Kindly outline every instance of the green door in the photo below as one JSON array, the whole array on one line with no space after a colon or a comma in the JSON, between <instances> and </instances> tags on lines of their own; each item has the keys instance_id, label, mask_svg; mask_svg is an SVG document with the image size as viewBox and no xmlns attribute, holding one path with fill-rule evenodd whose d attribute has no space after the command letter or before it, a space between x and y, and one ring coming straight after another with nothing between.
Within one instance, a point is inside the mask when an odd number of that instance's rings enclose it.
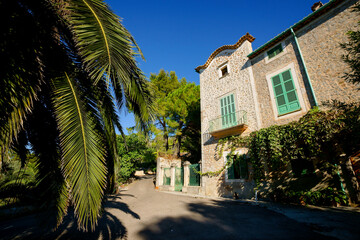
<instances>
[{"instance_id":1,"label":"green door","mask_svg":"<svg viewBox=\"0 0 360 240\"><path fill-rule=\"evenodd\" d=\"M200 186L200 174L198 173L200 170L200 165L198 164L192 164L194 165L190 165L189 168L190 172L189 177L189 185L192 186Z\"/></svg>"},{"instance_id":2,"label":"green door","mask_svg":"<svg viewBox=\"0 0 360 240\"><path fill-rule=\"evenodd\" d=\"M175 191L181 191L182 189L183 183L184 171L182 167L178 168L175 168Z\"/></svg>"},{"instance_id":3,"label":"green door","mask_svg":"<svg viewBox=\"0 0 360 240\"><path fill-rule=\"evenodd\" d=\"M228 128L237 125L235 110L235 106L234 95L232 94L225 97L220 100L221 109L222 123L222 128Z\"/></svg>"}]
</instances>

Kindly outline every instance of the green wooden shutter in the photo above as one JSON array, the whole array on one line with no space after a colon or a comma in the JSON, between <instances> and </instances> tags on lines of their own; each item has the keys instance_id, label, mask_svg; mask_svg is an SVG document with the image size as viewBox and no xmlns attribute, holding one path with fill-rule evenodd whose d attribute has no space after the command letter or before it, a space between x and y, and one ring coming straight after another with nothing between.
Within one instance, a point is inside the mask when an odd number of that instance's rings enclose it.
<instances>
[{"instance_id":1,"label":"green wooden shutter","mask_svg":"<svg viewBox=\"0 0 360 240\"><path fill-rule=\"evenodd\" d=\"M227 171L228 173L228 179L234 179L234 168L233 163L229 166L228 167ZM228 155L227 157L227 161L230 161L230 157L232 156Z\"/></svg>"},{"instance_id":2,"label":"green wooden shutter","mask_svg":"<svg viewBox=\"0 0 360 240\"><path fill-rule=\"evenodd\" d=\"M222 128L227 128L233 126L234 126L238 123L236 121L235 104L234 95L232 94L225 97L220 100L222 121Z\"/></svg>"},{"instance_id":3,"label":"green wooden shutter","mask_svg":"<svg viewBox=\"0 0 360 240\"><path fill-rule=\"evenodd\" d=\"M268 58L270 59L274 57L283 51L282 45L280 44L276 46L267 52Z\"/></svg>"},{"instance_id":4,"label":"green wooden shutter","mask_svg":"<svg viewBox=\"0 0 360 240\"><path fill-rule=\"evenodd\" d=\"M290 69L289 69L271 78L277 106L278 111L279 115L285 114L294 111L298 110L301 108L298 99L295 87L291 73Z\"/></svg>"}]
</instances>

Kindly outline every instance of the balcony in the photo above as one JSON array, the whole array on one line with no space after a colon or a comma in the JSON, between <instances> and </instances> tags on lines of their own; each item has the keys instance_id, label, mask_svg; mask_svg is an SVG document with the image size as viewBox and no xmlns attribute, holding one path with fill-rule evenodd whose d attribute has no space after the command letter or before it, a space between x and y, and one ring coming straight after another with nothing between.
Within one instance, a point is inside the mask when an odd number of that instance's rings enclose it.
<instances>
[{"instance_id":1,"label":"balcony","mask_svg":"<svg viewBox=\"0 0 360 240\"><path fill-rule=\"evenodd\" d=\"M233 135L238 135L245 131L247 128L247 112L242 110L232 113L221 116L209 121L209 132L213 137L217 139Z\"/></svg>"}]
</instances>

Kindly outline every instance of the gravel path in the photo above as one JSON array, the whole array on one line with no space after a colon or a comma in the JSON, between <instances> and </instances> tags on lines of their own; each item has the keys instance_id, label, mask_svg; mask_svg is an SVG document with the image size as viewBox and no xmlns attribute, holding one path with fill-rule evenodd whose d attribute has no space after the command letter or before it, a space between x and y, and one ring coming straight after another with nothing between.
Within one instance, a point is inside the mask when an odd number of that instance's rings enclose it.
<instances>
[{"instance_id":1,"label":"gravel path","mask_svg":"<svg viewBox=\"0 0 360 240\"><path fill-rule=\"evenodd\" d=\"M205 199L178 195L155 191L152 178L147 177L133 183L119 194L109 198L106 204L104 213L95 232L89 233L84 233L77 230L71 213L57 231L52 232L44 226L44 217L29 216L6 222L0 222L0 239L116 239L127 239L131 240L144 239L198 239L328 239L332 239L315 232L311 226L297 222L279 213L274 212L261 207L235 201Z\"/></svg>"}]
</instances>

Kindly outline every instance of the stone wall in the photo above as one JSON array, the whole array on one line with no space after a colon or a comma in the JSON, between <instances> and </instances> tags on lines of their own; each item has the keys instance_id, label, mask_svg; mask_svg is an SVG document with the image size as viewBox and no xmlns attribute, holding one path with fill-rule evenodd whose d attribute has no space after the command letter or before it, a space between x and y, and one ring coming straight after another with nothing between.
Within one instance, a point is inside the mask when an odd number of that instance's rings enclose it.
<instances>
[{"instance_id":1,"label":"stone wall","mask_svg":"<svg viewBox=\"0 0 360 240\"><path fill-rule=\"evenodd\" d=\"M348 66L343 62L341 57L344 53L339 44L347 41L346 31L357 29L357 23L359 20L359 14L351 11L351 6L357 1L345 1L345 2L304 27L296 32L303 57L305 61L311 81L318 103L321 108L325 108L324 103L331 101L336 100L348 103L360 100L360 93L353 84L346 82L343 77L344 73L349 70ZM269 61L265 52L251 60L260 107L262 127L285 124L291 121L297 120L307 112L310 108L314 106L314 100L310 90L309 84L293 37L291 35L281 43L285 46L285 51ZM299 86L297 90L298 96L302 97L304 102L301 110L297 112L278 117L274 107L275 103L270 96L270 91L274 90L269 87L267 77L278 70L286 68L289 64L293 64L295 71L291 73L297 78Z\"/></svg>"},{"instance_id":2,"label":"stone wall","mask_svg":"<svg viewBox=\"0 0 360 240\"><path fill-rule=\"evenodd\" d=\"M202 172L216 171L222 168L225 163L223 158L219 159L216 155L216 147L218 141L211 136L208 131L209 127L209 121L221 115L220 103L220 99L225 96L232 93L234 94L236 111L243 110L247 111L247 122L248 128L242 135L246 135L253 131L258 129L257 119L254 102L253 89L250 80L250 65L247 56L252 50L250 41L245 41L241 46L234 50L225 50L219 53L212 61L206 69L200 71L201 116L202 136ZM217 177L202 177L202 185L204 194L210 196L232 196L233 189L244 189L244 183L225 183L224 175ZM222 77L219 76L219 66L221 66L226 62L230 73Z\"/></svg>"},{"instance_id":3,"label":"stone wall","mask_svg":"<svg viewBox=\"0 0 360 240\"><path fill-rule=\"evenodd\" d=\"M347 81L343 78L345 72L349 70L348 65L342 61L342 55L346 53L340 46L341 43L349 42L346 33L350 30L354 30L358 29L358 23L360 20L360 16L359 12L354 12L352 7L357 1L351 0L345 2L339 6L297 32L299 44L310 76L317 100L320 105L330 100L336 100L348 103L360 100L360 91L356 91L355 86Z\"/></svg>"},{"instance_id":4,"label":"stone wall","mask_svg":"<svg viewBox=\"0 0 360 240\"><path fill-rule=\"evenodd\" d=\"M162 187L167 189L162 189L165 190L170 190L170 186L163 186L163 174L164 168L171 168L171 166L175 166L176 168L180 168L182 165L182 160L180 159L174 159L163 157L158 157L157 162L156 181L156 186L158 189L161 185Z\"/></svg>"},{"instance_id":5,"label":"stone wall","mask_svg":"<svg viewBox=\"0 0 360 240\"><path fill-rule=\"evenodd\" d=\"M226 49L218 53L204 69L200 69L202 153L202 172L217 171L225 165L225 157L220 158L217 154L218 141L209 134L209 121L221 115L220 108L220 99L229 94L234 93L235 99L236 111L243 110L247 111L248 129L242 134L245 136L252 132L261 128L288 123L297 120L311 109L315 103L299 52L293 37L289 36L281 42L285 51L269 60L265 51L250 61L246 56L252 52L251 42L246 41L235 50ZM358 1L350 0L344 2L296 32L297 37L308 71L318 104L325 110L326 102L336 100L348 103L360 100L360 93L354 85L345 81L342 75L350 69L342 60L343 51L339 44L347 41L346 31L356 30L359 19L359 14L352 11L351 7ZM272 93L271 77L290 68L291 69L301 107L300 111L278 116L275 100ZM236 191L241 197L249 198L253 196L254 182L242 180L231 182L227 181L225 173L220 176L214 177L202 177L202 192L209 196L231 196ZM228 64L229 74L223 77L219 77L219 67Z\"/></svg>"}]
</instances>

